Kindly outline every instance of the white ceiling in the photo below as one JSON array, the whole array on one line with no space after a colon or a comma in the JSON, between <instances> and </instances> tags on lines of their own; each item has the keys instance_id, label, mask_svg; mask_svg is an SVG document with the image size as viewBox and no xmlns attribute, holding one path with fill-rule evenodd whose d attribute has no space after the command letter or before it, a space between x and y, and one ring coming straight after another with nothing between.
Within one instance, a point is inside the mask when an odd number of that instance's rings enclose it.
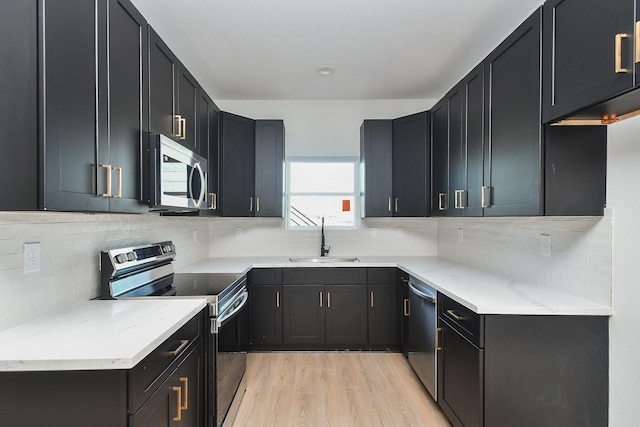
<instances>
[{"instance_id":1,"label":"white ceiling","mask_svg":"<svg viewBox=\"0 0 640 427\"><path fill-rule=\"evenodd\" d=\"M149 22L214 99L438 99L480 61L541 4L543 0L132 0ZM326 65L334 67L336 72L330 77L319 76L315 69Z\"/></svg>"}]
</instances>

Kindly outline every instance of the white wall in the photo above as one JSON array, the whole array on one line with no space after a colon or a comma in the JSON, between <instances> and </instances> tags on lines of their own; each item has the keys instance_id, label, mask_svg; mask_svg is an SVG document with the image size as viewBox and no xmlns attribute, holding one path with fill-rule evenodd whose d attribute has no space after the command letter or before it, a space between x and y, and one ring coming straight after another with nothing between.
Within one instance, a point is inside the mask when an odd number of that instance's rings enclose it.
<instances>
[{"instance_id":1,"label":"white wall","mask_svg":"<svg viewBox=\"0 0 640 427\"><path fill-rule=\"evenodd\" d=\"M427 110L438 100L410 100L321 101L315 100L216 100L216 106L225 111L256 119L283 119L285 126L285 157L312 156L344 156L359 157L359 129L364 119L391 119Z\"/></svg>"},{"instance_id":2,"label":"white wall","mask_svg":"<svg viewBox=\"0 0 640 427\"><path fill-rule=\"evenodd\" d=\"M173 240L177 247L178 255L176 262L177 267L208 256L208 220L199 218L172 217L160 217L156 214L136 215L60 213L50 212L33 213L17 212L0 212L0 330L4 329L46 314L62 307L70 307L98 296L100 279L98 264L100 251L132 245L169 240ZM37 272L23 273L23 246L25 242L40 242L42 249L41 270Z\"/></svg>"},{"instance_id":3,"label":"white wall","mask_svg":"<svg viewBox=\"0 0 640 427\"><path fill-rule=\"evenodd\" d=\"M608 127L607 205L613 209L613 304L614 314L610 320L610 426L615 427L638 425L638 385L640 381L640 312L638 308L640 303L640 228L639 224L640 202L638 187L638 168L640 164L640 118L633 118Z\"/></svg>"}]
</instances>

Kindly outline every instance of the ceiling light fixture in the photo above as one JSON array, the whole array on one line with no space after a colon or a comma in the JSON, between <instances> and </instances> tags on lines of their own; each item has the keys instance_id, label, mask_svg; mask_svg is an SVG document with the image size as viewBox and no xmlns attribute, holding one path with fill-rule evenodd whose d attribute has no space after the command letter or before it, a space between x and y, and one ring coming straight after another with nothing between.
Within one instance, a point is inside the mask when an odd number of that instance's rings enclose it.
<instances>
[{"instance_id":1,"label":"ceiling light fixture","mask_svg":"<svg viewBox=\"0 0 640 427\"><path fill-rule=\"evenodd\" d=\"M335 73L335 68L334 68L330 66L323 66L318 68L317 67L316 72L321 76L329 76Z\"/></svg>"}]
</instances>

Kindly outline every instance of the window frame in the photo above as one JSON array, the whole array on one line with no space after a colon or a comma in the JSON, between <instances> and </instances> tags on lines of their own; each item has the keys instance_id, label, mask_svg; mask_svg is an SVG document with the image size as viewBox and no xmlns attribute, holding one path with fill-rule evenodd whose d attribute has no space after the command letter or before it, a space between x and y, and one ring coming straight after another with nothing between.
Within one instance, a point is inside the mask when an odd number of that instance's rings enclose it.
<instances>
[{"instance_id":1,"label":"window frame","mask_svg":"<svg viewBox=\"0 0 640 427\"><path fill-rule=\"evenodd\" d=\"M360 161L359 157L347 156L324 157L310 156L297 156L285 158L285 177L285 227L289 230L319 230L322 225L312 226L294 226L290 224L291 210L291 196L305 195L306 196L338 196L353 197L353 202L351 207L354 217L354 224L350 226L325 225L325 229L346 230L356 230L360 228L361 219L360 216L359 165ZM291 193L291 163L347 163L353 165L353 193L335 192L301 192Z\"/></svg>"}]
</instances>

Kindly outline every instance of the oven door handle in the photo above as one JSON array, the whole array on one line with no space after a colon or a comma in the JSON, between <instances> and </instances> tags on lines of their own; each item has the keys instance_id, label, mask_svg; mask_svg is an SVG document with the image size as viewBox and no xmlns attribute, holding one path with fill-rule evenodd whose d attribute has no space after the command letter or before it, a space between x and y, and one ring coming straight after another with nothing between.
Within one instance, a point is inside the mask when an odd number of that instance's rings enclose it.
<instances>
[{"instance_id":1,"label":"oven door handle","mask_svg":"<svg viewBox=\"0 0 640 427\"><path fill-rule=\"evenodd\" d=\"M240 295L237 301L239 301L238 303L233 305L231 309L222 313L216 320L217 325L219 329L225 322L231 318L245 306L247 302L248 298L248 291L243 291Z\"/></svg>"}]
</instances>

